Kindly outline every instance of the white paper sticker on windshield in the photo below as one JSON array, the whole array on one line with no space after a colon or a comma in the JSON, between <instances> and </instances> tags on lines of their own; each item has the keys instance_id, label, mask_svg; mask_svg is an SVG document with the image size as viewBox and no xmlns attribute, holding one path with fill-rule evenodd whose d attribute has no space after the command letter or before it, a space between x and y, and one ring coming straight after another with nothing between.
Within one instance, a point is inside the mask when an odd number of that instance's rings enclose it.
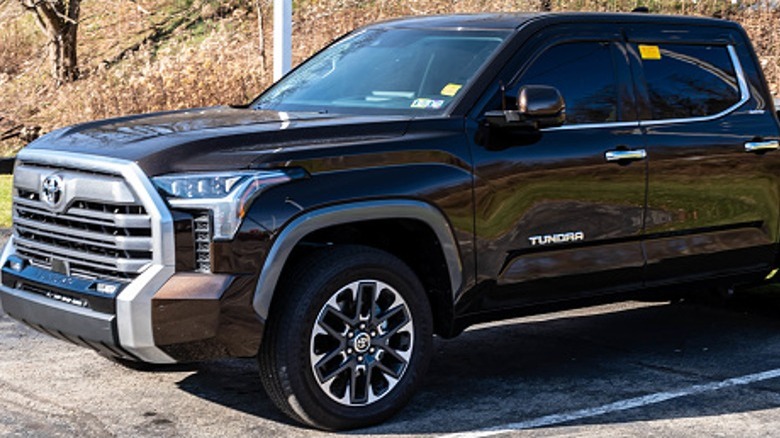
<instances>
[{"instance_id":1,"label":"white paper sticker on windshield","mask_svg":"<svg viewBox=\"0 0 780 438\"><path fill-rule=\"evenodd\" d=\"M444 104L444 100L440 100L424 98L418 98L413 101L410 108L423 109L435 109L433 110L440 109Z\"/></svg>"}]
</instances>

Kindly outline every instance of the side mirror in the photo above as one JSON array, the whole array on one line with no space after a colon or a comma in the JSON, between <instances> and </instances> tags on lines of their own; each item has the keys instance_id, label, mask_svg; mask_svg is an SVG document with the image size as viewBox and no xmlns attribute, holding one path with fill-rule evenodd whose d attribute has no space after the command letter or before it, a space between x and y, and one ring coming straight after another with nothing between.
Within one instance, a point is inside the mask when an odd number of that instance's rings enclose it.
<instances>
[{"instance_id":1,"label":"side mirror","mask_svg":"<svg viewBox=\"0 0 780 438\"><path fill-rule=\"evenodd\" d=\"M560 93L555 87L539 85L529 85L521 87L518 94L518 111L523 114L528 118L537 122L538 128L561 126L565 121L565 103Z\"/></svg>"},{"instance_id":2,"label":"side mirror","mask_svg":"<svg viewBox=\"0 0 780 438\"><path fill-rule=\"evenodd\" d=\"M554 87L542 85L527 85L520 88L517 99L518 110L490 111L485 114L486 120L491 126L512 128L510 127L538 129L563 125L565 121L565 103L559 91Z\"/></svg>"}]
</instances>

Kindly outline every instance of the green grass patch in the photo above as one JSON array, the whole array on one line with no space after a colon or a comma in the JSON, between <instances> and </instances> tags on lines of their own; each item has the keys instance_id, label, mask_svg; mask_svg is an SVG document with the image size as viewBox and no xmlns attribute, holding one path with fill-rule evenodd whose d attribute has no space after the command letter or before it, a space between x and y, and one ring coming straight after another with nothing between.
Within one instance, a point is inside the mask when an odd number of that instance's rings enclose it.
<instances>
[{"instance_id":1,"label":"green grass patch","mask_svg":"<svg viewBox=\"0 0 780 438\"><path fill-rule=\"evenodd\" d=\"M11 228L11 199L12 177L11 175L0 175L0 228Z\"/></svg>"}]
</instances>

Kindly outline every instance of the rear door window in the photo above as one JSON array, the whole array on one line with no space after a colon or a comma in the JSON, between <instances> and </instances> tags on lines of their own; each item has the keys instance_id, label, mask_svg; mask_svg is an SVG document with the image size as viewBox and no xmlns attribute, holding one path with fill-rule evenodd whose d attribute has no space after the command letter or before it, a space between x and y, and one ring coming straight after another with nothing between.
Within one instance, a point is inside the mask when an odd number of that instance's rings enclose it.
<instances>
[{"instance_id":1,"label":"rear door window","mask_svg":"<svg viewBox=\"0 0 780 438\"><path fill-rule=\"evenodd\" d=\"M641 57L648 94L652 110L652 118L656 120L701 117L717 115L740 101L740 92L734 66L726 46L675 44L637 44L636 48Z\"/></svg>"}]
</instances>

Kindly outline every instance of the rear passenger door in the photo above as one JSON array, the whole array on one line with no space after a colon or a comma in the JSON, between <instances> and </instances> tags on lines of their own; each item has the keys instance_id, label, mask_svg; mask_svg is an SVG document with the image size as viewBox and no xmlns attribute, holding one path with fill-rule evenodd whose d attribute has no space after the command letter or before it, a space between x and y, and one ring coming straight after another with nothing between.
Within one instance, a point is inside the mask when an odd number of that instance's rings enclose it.
<instances>
[{"instance_id":1,"label":"rear passenger door","mask_svg":"<svg viewBox=\"0 0 780 438\"><path fill-rule=\"evenodd\" d=\"M644 245L647 261L646 279L648 284L748 273L766 274L774 262L778 228L780 152L771 149L778 135L767 104L761 96L766 96L763 83L758 76L741 33L729 28L636 26L628 31L629 45L640 107L640 123L645 134L648 166L648 193Z\"/></svg>"}]
</instances>

